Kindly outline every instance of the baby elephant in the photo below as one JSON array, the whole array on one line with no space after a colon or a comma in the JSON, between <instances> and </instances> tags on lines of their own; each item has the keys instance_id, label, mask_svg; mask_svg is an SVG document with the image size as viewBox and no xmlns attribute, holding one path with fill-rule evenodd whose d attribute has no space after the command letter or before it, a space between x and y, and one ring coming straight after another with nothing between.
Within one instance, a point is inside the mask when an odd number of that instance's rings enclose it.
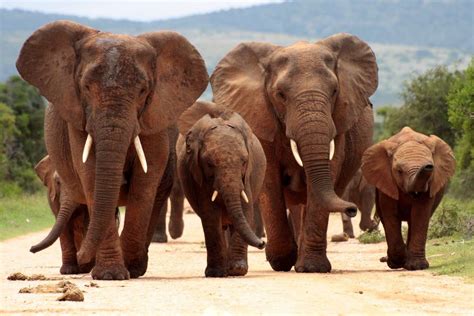
<instances>
[{"instance_id":1,"label":"baby elephant","mask_svg":"<svg viewBox=\"0 0 474 316\"><path fill-rule=\"evenodd\" d=\"M80 248L83 239L87 231L89 220L87 205L76 203L70 198L68 193L65 189L61 187L61 180L54 168L48 155L47 154L35 167L36 173L48 190L47 198L51 209L56 219L55 224L46 238L36 245L31 247L30 251L35 253L44 249L52 245L59 236L62 254L62 265L60 269L60 274L71 274L86 273L90 272L94 265L94 261L83 265L78 265L77 260L76 253ZM116 212L116 225L119 226L120 222L120 215L117 207Z\"/></svg>"},{"instance_id":2,"label":"baby elephant","mask_svg":"<svg viewBox=\"0 0 474 316\"><path fill-rule=\"evenodd\" d=\"M247 244L263 250L265 243L256 236L253 230L254 209L265 176L266 162L263 150L258 140L241 116L212 103L204 102L197 102L183 114L178 123L181 134L186 135L185 142L182 137L178 142L178 172L185 195L195 212L200 216L203 226L207 251L207 266L205 272L206 277L242 276L248 272L247 251ZM224 235L226 229L230 230L227 242Z\"/></svg>"},{"instance_id":3,"label":"baby elephant","mask_svg":"<svg viewBox=\"0 0 474 316\"><path fill-rule=\"evenodd\" d=\"M455 161L453 153L449 145L435 135L427 136L414 131L408 127L404 127L399 133L367 149L362 158L362 167L363 174L367 181L376 187L376 210L380 217L385 231L388 248L387 265L394 270L402 267L408 270L419 270L428 268L429 264L425 256L425 246L430 218L442 199L449 178L455 173ZM404 242L401 233L401 221L408 221L408 233L407 246Z\"/></svg>"}]
</instances>

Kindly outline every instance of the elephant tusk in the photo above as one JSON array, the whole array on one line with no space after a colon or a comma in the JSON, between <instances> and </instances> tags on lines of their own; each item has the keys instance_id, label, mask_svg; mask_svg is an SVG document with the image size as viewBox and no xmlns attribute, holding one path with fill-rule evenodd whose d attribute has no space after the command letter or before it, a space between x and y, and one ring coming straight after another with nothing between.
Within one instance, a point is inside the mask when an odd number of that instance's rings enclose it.
<instances>
[{"instance_id":1,"label":"elephant tusk","mask_svg":"<svg viewBox=\"0 0 474 316\"><path fill-rule=\"evenodd\" d=\"M292 152L295 159L298 164L302 167L303 167L303 163L301 158L299 154L296 142L292 139L290 139L290 143Z\"/></svg>"},{"instance_id":2,"label":"elephant tusk","mask_svg":"<svg viewBox=\"0 0 474 316\"><path fill-rule=\"evenodd\" d=\"M211 201L214 202L217 197L218 193L218 191L214 191L212 197L211 196Z\"/></svg>"},{"instance_id":3,"label":"elephant tusk","mask_svg":"<svg viewBox=\"0 0 474 316\"><path fill-rule=\"evenodd\" d=\"M247 204L248 202L249 204L249 200L244 190L241 191L241 196Z\"/></svg>"},{"instance_id":4,"label":"elephant tusk","mask_svg":"<svg viewBox=\"0 0 474 316\"><path fill-rule=\"evenodd\" d=\"M147 163L143 149L138 135L137 135L134 140L134 143L137 154L140 162L143 169L144 173L147 173Z\"/></svg>"},{"instance_id":5,"label":"elephant tusk","mask_svg":"<svg viewBox=\"0 0 474 316\"><path fill-rule=\"evenodd\" d=\"M88 134L84 147L82 157L82 161L84 164L87 160L89 155L93 140L91 135L89 134Z\"/></svg>"},{"instance_id":6,"label":"elephant tusk","mask_svg":"<svg viewBox=\"0 0 474 316\"><path fill-rule=\"evenodd\" d=\"M332 160L335 152L335 143L334 139L332 139L329 145L329 160Z\"/></svg>"}]
</instances>

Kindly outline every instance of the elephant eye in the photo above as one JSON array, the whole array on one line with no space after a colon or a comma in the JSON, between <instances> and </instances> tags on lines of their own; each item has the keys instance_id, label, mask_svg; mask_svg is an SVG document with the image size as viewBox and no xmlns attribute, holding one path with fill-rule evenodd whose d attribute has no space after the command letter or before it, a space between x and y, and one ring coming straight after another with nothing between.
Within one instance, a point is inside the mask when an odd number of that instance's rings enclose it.
<instances>
[{"instance_id":1,"label":"elephant eye","mask_svg":"<svg viewBox=\"0 0 474 316\"><path fill-rule=\"evenodd\" d=\"M146 91L145 87L144 89L143 87L140 91L140 95L143 95Z\"/></svg>"},{"instance_id":2,"label":"elephant eye","mask_svg":"<svg viewBox=\"0 0 474 316\"><path fill-rule=\"evenodd\" d=\"M332 96L333 98L337 93L337 88L334 88L334 90Z\"/></svg>"},{"instance_id":3,"label":"elephant eye","mask_svg":"<svg viewBox=\"0 0 474 316\"><path fill-rule=\"evenodd\" d=\"M278 98L282 100L282 101L286 101L286 96L280 89L277 93Z\"/></svg>"}]
</instances>

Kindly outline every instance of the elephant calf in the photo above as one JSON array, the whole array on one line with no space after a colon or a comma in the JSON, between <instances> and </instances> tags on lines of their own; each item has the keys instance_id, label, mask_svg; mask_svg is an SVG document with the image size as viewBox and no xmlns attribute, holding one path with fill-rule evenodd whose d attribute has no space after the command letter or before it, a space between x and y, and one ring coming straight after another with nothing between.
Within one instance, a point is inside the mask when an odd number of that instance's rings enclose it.
<instances>
[{"instance_id":1,"label":"elephant calf","mask_svg":"<svg viewBox=\"0 0 474 316\"><path fill-rule=\"evenodd\" d=\"M376 187L376 209L381 219L385 232L388 246L387 263L390 268L395 269L403 267L408 270L419 270L428 268L429 264L425 255L425 246L430 218L442 199L448 180L455 172L455 159L452 151L448 144L436 136L427 136L417 132L408 127L404 127L399 133L367 149L362 157L362 168L363 174L367 181ZM401 232L401 221L407 221L409 226L407 244L404 243Z\"/></svg>"},{"instance_id":2,"label":"elephant calf","mask_svg":"<svg viewBox=\"0 0 474 316\"><path fill-rule=\"evenodd\" d=\"M178 141L178 172L185 195L195 212L200 216L203 226L207 251L207 266L205 272L206 277L242 276L248 272L247 251L247 244L263 250L265 243L257 237L252 229L254 208L264 179L266 167L266 159L260 143L242 117L236 113L207 102L196 102L193 106L183 113L178 122L180 133L186 136L185 142L182 138ZM225 229L229 230L229 238L227 242L224 235Z\"/></svg>"},{"instance_id":3,"label":"elephant calf","mask_svg":"<svg viewBox=\"0 0 474 316\"><path fill-rule=\"evenodd\" d=\"M61 187L61 179L54 168L48 155L47 154L35 167L36 173L48 190L47 198L51 209L56 218L56 222L47 237L41 242L36 245L31 247L30 251L34 253L42 250L52 245L59 237L61 246L62 256L62 265L60 269L60 274L71 274L86 273L90 272L94 265L95 260L85 264L79 265L77 261L76 252L80 247L87 231L89 220L87 205L77 203L72 200L64 187ZM116 208L116 224L118 229L120 223L120 216L118 208Z\"/></svg>"}]
</instances>

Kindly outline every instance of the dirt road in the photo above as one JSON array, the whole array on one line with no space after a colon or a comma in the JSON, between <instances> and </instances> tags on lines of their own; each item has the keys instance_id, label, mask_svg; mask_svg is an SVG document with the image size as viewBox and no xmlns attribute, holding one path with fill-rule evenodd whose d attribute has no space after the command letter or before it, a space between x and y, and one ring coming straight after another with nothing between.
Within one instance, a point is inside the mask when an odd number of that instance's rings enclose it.
<instances>
[{"instance_id":1,"label":"dirt road","mask_svg":"<svg viewBox=\"0 0 474 316\"><path fill-rule=\"evenodd\" d=\"M91 281L89 274L64 278L77 284L84 292L85 302L56 302L57 294L18 294L19 289L26 286L49 283L57 283L57 281L7 281L7 275L17 271L27 274L41 273L49 277L59 277L60 255L59 243L40 253L32 254L28 252L29 247L43 238L45 232L31 234L0 243L0 313L38 313L82 314L89 313L186 315L191 314L217 315L332 314L423 314L439 313L474 314L474 286L463 282L460 278L432 275L428 272L393 271L378 260L386 251L385 243L367 245L359 244L355 239L345 243L329 243L328 255L333 267L332 274L298 274L294 272L282 273L273 272L266 261L263 251L251 249L249 256L250 272L244 277L217 279L207 279L203 277L206 260L206 251L203 245L203 234L198 217L189 213L185 217L185 232L181 239L164 244L151 245L148 271L144 277L127 281L97 281L99 287L86 287ZM331 219L329 234L341 232L340 218L335 214Z\"/></svg>"}]
</instances>

